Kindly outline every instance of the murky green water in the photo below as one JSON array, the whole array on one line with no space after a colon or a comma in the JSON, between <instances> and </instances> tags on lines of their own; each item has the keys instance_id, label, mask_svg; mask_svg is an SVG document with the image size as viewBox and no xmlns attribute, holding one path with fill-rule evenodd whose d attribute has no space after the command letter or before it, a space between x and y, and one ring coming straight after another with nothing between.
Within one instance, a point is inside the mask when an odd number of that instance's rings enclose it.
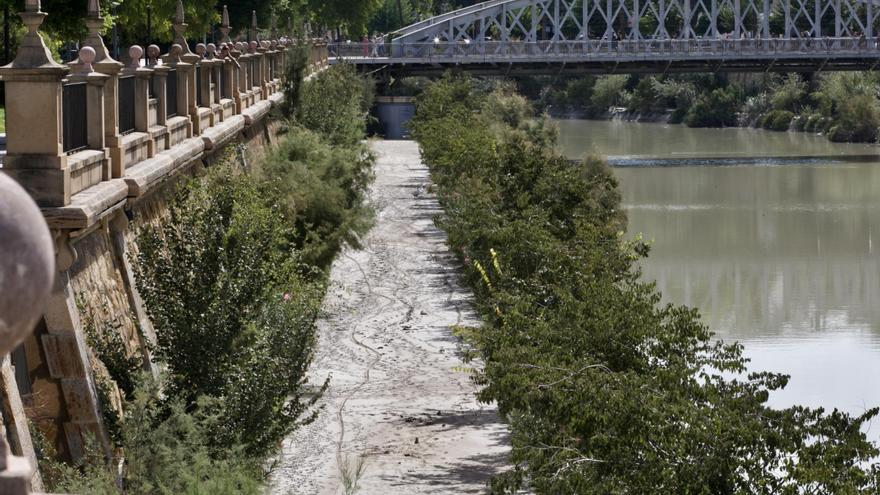
<instances>
[{"instance_id":1,"label":"murky green water","mask_svg":"<svg viewBox=\"0 0 880 495\"><path fill-rule=\"evenodd\" d=\"M711 328L723 339L742 341L755 369L773 370L793 375L789 388L773 397L774 406L796 404L841 408L855 414L880 404L880 149L871 146L830 144L824 138L795 133L773 133L748 129L694 130L679 126L596 121L560 121L562 149L572 159L591 153L610 156L621 182L631 235L640 232L654 241L651 257L644 263L645 276L656 281L666 300L699 307ZM880 439L880 424L876 420L871 436Z\"/></svg>"}]
</instances>

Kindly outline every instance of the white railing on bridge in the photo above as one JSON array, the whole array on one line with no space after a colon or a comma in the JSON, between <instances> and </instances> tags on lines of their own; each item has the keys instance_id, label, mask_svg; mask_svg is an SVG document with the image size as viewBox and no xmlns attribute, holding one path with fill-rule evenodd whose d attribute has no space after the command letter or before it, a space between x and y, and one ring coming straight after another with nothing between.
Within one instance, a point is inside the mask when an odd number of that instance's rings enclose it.
<instances>
[{"instance_id":1,"label":"white railing on bridge","mask_svg":"<svg viewBox=\"0 0 880 495\"><path fill-rule=\"evenodd\" d=\"M600 61L710 59L730 60L747 59L794 59L803 58L820 59L840 57L871 58L880 56L880 38L853 37L837 38L824 37L820 38L775 38L628 40L614 41L604 40L522 42L514 41L407 43L376 44L372 43L336 43L329 46L331 59L348 59L358 64L385 63L416 63L436 61L487 62L503 60L528 62L561 60Z\"/></svg>"}]
</instances>

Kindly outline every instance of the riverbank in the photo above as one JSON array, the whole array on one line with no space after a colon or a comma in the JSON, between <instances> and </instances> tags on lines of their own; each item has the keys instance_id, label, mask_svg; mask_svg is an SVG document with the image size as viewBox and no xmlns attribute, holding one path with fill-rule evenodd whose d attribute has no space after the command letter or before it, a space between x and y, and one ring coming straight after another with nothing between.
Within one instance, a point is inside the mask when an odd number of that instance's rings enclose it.
<instances>
[{"instance_id":1,"label":"riverbank","mask_svg":"<svg viewBox=\"0 0 880 495\"><path fill-rule=\"evenodd\" d=\"M333 264L330 289L324 303L324 318L319 322L317 352L309 377L319 385L330 375L330 385L321 402L323 409L317 421L297 431L286 440L272 477L273 494L305 493L314 494L358 493L383 495L424 493L453 495L484 492L490 477L505 466L508 449L507 428L499 420L494 408L476 401L477 386L472 382L470 368L459 356L459 342L450 328L457 325L478 325L479 319L471 308L471 294L458 284L458 264L446 245L446 235L434 226L433 217L442 211L430 190L431 181L414 142L373 142L373 150L377 153L376 180L369 197L377 212L376 224L363 241L364 250L348 250ZM346 489L344 478L355 479L360 465L359 491Z\"/></svg>"},{"instance_id":2,"label":"riverbank","mask_svg":"<svg viewBox=\"0 0 880 495\"><path fill-rule=\"evenodd\" d=\"M670 123L683 123L690 127L753 127L776 131L800 131L822 135L835 142L873 143L877 141L880 124L880 98L876 95L880 82L876 75L868 72L803 75L705 74L658 76L613 75L545 80L538 78L520 78L517 87L534 102L539 109L557 117L604 118L615 116L635 121L666 121Z\"/></svg>"},{"instance_id":3,"label":"riverbank","mask_svg":"<svg viewBox=\"0 0 880 495\"><path fill-rule=\"evenodd\" d=\"M626 221L615 176L603 161L589 158L576 168L556 151L555 133L544 119L534 117L527 102L504 86L487 87L466 77L447 76L427 89L420 98L412 125L445 212L439 222L466 268L466 280L473 291L485 324L466 334L485 361L480 399L496 401L512 430L511 470L492 480L494 493L511 493L522 486L543 493L579 495L617 493L718 493L810 490L825 493L877 493L877 470L851 467L866 465L879 451L859 430L879 413L875 408L857 416L804 408L776 409L767 404L768 397L788 384L787 376L771 373L751 374L747 380L732 380L721 375L743 373L748 365L741 346L717 343L695 309L662 304L654 285L642 282L639 261L649 253L650 245L623 237Z\"/></svg>"}]
</instances>

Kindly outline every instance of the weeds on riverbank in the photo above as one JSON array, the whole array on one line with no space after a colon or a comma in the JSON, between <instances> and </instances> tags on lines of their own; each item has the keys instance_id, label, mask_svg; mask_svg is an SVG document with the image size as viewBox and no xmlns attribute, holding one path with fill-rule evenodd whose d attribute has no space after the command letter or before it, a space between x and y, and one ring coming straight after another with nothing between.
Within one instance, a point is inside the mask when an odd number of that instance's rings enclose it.
<instances>
[{"instance_id":1,"label":"weeds on riverbank","mask_svg":"<svg viewBox=\"0 0 880 495\"><path fill-rule=\"evenodd\" d=\"M133 260L137 286L158 337L153 353L165 370L159 385L145 375L132 386L130 376L113 372L121 366L107 366L114 383L126 387L125 400L111 449L114 459L105 459L103 454L88 457L80 466L47 465L56 476L46 479L51 490L78 493L178 494L183 493L234 494L262 493L265 488L265 461L277 452L282 440L296 428L315 419L315 405L327 384L308 385L306 377L316 345L315 326L326 285L328 267L344 245L355 245L370 226L371 212L364 200L372 177L373 158L360 140L364 137L363 110L332 112L316 121L317 109L335 100L341 105L368 100L365 81L348 67L337 67L301 85L296 115L289 115L288 131L263 162L242 169L232 155L179 186L169 201L168 215L160 225L145 225L137 237L137 257Z\"/></svg>"},{"instance_id":2,"label":"weeds on riverbank","mask_svg":"<svg viewBox=\"0 0 880 495\"><path fill-rule=\"evenodd\" d=\"M800 407L778 410L766 406L769 394L784 387L789 378L767 372L749 373L741 346L714 342L695 309L663 304L653 285L641 282L637 261L648 254L648 246L639 241L624 241L621 231L625 228L615 177L600 159L592 159L574 167L548 144L530 139L522 121L501 121L484 107L486 101L506 96L475 91L471 80L449 76L428 88L418 101L412 128L430 168L445 212L439 222L463 264L486 325L466 334L485 362L485 369L476 379L484 386L479 398L495 402L511 426L513 469L492 481L495 493L511 493L525 485L538 494L670 493L675 494L876 493L880 485L879 467L866 464L880 453L859 430L879 412L875 408L858 417Z\"/></svg>"}]
</instances>

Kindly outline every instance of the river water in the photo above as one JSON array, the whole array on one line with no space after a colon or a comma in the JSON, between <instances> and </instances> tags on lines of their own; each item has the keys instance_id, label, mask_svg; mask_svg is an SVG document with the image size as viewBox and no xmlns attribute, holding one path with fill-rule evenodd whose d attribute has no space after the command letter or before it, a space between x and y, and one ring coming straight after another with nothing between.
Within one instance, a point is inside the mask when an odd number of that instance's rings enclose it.
<instances>
[{"instance_id":1,"label":"river water","mask_svg":"<svg viewBox=\"0 0 880 495\"><path fill-rule=\"evenodd\" d=\"M560 121L560 145L567 156L578 159L589 153L607 156L616 168L629 218L629 235L640 233L653 242L652 255L643 263L644 277L655 280L666 301L699 307L705 321L720 339L742 341L754 369L782 372L793 376L788 388L771 397L771 404L780 408L796 404L860 413L880 404L880 169L880 149L870 146L829 143L824 137L795 133L777 133L748 129L689 129L683 126L612 121ZM869 436L880 440L880 420L875 420Z\"/></svg>"}]
</instances>

